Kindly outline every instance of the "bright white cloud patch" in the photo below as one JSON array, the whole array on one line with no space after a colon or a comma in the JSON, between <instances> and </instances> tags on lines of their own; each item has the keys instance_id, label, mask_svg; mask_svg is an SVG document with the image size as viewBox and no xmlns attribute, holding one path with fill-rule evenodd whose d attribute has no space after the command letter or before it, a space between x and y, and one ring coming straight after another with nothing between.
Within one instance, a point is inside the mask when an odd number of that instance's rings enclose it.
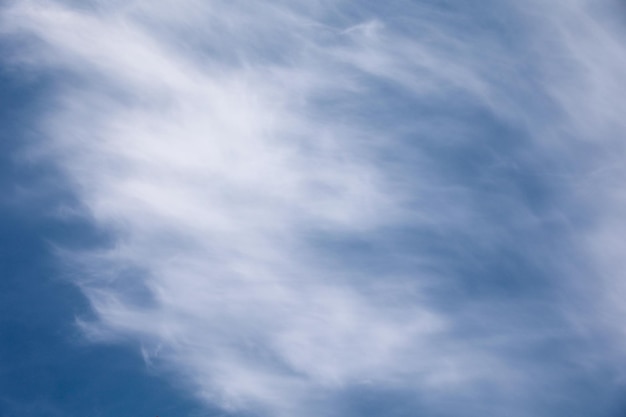
<instances>
[{"instance_id":1,"label":"bright white cloud patch","mask_svg":"<svg viewBox=\"0 0 626 417\"><path fill-rule=\"evenodd\" d=\"M421 2L382 5L284 1L261 3L180 0L166 1L93 2L79 6L60 1L21 1L2 9L2 31L29 46L12 57L14 64L59 71L55 105L41 119L44 152L63 169L87 216L115 236L115 244L96 252L72 254L82 274L77 281L92 304L98 320L81 324L94 340L113 338L137 344L149 366L166 366L204 401L231 410L278 416L340 415L350 391L401 392L443 415L502 415L537 416L537 410L562 407L552 393L566 385L570 374L538 356L543 348L553 351L574 334L566 324L574 306L554 295L581 290L568 258L573 251L581 252L580 266L600 265L611 297L624 295L620 262L623 198L618 188L624 177L621 140L626 55L617 26L604 27L597 12L580 2L558 2L530 11L503 4L489 8L448 10ZM581 210L594 211L593 225L573 224ZM570 226L584 235L582 246L567 236ZM572 347L573 362L585 362L585 354Z\"/></svg>"}]
</instances>

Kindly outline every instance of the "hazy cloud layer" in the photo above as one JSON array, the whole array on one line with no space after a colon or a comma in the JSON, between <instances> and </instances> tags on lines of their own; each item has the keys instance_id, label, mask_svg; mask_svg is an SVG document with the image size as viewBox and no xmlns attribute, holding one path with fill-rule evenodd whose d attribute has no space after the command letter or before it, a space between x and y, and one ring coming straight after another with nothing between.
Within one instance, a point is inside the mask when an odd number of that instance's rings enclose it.
<instances>
[{"instance_id":1,"label":"hazy cloud layer","mask_svg":"<svg viewBox=\"0 0 626 417\"><path fill-rule=\"evenodd\" d=\"M587 381L609 373L602 387L618 387L624 339L624 237L623 152L626 54L622 21L611 18L619 5L578 1L516 3L487 1L482 6L398 1L385 4L342 2L137 1L118 2L20 1L3 7L1 25L5 41L13 46L7 61L15 68L52 74L56 91L38 124L43 139L32 152L57 162L81 205L66 210L87 218L113 236L114 243L97 251L62 253L98 317L78 322L93 341L114 340L135 345L149 366L158 368L208 403L229 411L278 416L326 416L356 413L365 397L391 403L399 416L425 409L433 415L579 415L598 404L577 391Z\"/></svg>"}]
</instances>

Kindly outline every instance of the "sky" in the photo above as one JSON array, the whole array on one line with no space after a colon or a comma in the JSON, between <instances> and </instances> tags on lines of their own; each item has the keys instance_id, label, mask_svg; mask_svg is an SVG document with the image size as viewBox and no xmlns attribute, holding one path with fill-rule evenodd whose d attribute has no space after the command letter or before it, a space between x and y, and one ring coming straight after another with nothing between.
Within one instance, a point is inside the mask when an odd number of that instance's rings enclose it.
<instances>
[{"instance_id":1,"label":"sky","mask_svg":"<svg viewBox=\"0 0 626 417\"><path fill-rule=\"evenodd\" d=\"M388 0L276 0L261 2L234 0L4 0L0 10L0 417L105 417L479 417L625 417L626 411L626 196L626 82L626 4L620 0Z\"/></svg>"}]
</instances>

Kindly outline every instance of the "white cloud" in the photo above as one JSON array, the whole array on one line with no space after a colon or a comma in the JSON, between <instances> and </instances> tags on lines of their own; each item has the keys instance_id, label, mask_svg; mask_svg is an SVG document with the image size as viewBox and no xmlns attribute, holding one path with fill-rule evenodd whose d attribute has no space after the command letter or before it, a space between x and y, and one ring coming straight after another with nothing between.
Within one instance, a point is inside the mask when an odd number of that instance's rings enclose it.
<instances>
[{"instance_id":1,"label":"white cloud","mask_svg":"<svg viewBox=\"0 0 626 417\"><path fill-rule=\"evenodd\" d=\"M545 50L517 48L528 56L506 54L507 45L487 29L472 40L459 39L454 19L423 7L412 18L417 32L398 29L381 17L359 19L349 5L287 1L263 5L190 1L95 3L81 9L59 2L22 1L2 10L4 33L25 33L37 40L18 61L39 68L64 70L57 100L42 124L45 153L59 162L87 214L97 225L116 234L115 246L77 255L83 277L77 280L92 304L98 320L81 324L91 338L119 338L137 343L148 365L167 365L204 400L232 410L253 409L269 415L326 415L334 394L352 386L378 386L426 393L439 408L452 397L466 405L467 416L484 411L483 400L491 403L490 413L518 407L517 415L533 415L529 404L545 395L535 377L559 379L514 351L531 351L546 341L545 329L523 315L541 303L519 297L511 307L463 299L456 308L441 307L433 293L450 290L453 265L421 248L400 248L385 235L421 228L497 254L498 247L517 239L510 233L540 230L543 218L509 195L496 198L513 220L498 220L481 213L481 194L446 178L420 145L448 139L453 146L490 147L476 125L436 107L437 119L406 108L401 115L384 115L385 99L375 88L388 88L415 105L432 100L486 114L532 136L527 152L549 154L559 147L567 129L589 136L607 122L621 129L618 75L624 55L618 43L581 12L580 4L554 6L545 17L525 17L556 36L547 50L563 53L569 65L550 59L532 66L550 81L566 67L573 78L550 83L523 78L520 62ZM538 101L550 96L563 115L555 126L538 116L539 109L523 109L529 97ZM614 211L602 216L611 231L591 235L592 244L617 248L615 230L624 230ZM369 269L368 259L345 260L354 241L371 245L383 266ZM583 32L551 18L566 12L563 22L583 22ZM601 196L612 208L622 205L609 189ZM520 161L503 155L498 163L506 167ZM406 124L377 126L378 117ZM420 141L410 148L405 141L408 131ZM590 35L601 47L584 43L581 33ZM534 95L525 91L534 85L541 87ZM528 243L518 237L521 252ZM324 245L337 245L334 254Z\"/></svg>"},{"instance_id":2,"label":"white cloud","mask_svg":"<svg viewBox=\"0 0 626 417\"><path fill-rule=\"evenodd\" d=\"M623 136L626 131L626 122L623 116L626 106L626 87L622 80L626 64L626 50L623 40L626 33L623 21L615 20L623 11L623 6L615 2L592 2L580 1L570 4L564 3L562 17L555 22L555 34L564 46L563 58L569 70L566 77L553 78L552 93L565 113L567 124L561 127L561 148L566 149L568 142L577 146L569 153L576 155L578 164L570 173L568 179L573 189L576 201L584 207L579 213L585 217L576 235L579 249L584 255L583 266L575 276L579 280L575 286L586 307L577 306L571 314L586 332L602 342L596 348L612 361L612 366L623 375L623 366L624 326L623 298L625 294L623 254L626 247L622 242L626 226L623 217L626 199L622 190L626 177ZM594 362L603 361L595 357Z\"/></svg>"}]
</instances>

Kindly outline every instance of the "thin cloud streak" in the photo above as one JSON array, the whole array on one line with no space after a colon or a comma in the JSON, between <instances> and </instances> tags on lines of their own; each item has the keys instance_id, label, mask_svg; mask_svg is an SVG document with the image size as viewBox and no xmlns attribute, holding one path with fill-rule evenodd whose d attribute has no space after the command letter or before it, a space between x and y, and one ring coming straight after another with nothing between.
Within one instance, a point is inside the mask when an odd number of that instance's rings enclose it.
<instances>
[{"instance_id":1,"label":"thin cloud streak","mask_svg":"<svg viewBox=\"0 0 626 417\"><path fill-rule=\"evenodd\" d=\"M585 231L597 254L574 240L556 244L579 210L587 209L589 197L560 177L587 173L573 150L565 163L558 151L571 146L582 150L608 118L617 132L624 126L615 113L596 111L604 96L611 107L623 105L614 88L624 54L618 43L585 12L584 3L554 3L539 17L508 8L512 20L541 30L523 35L518 43L497 37L499 28L478 25L469 15L446 14L433 6L404 4L406 17L354 8L346 4L279 2L263 7L221 2L133 2L77 8L62 2L25 1L2 10L4 33L30 35L30 46L14 65L63 71L54 108L42 118L43 154L58 161L89 219L115 236L115 245L96 251L67 253L67 261L83 275L77 280L98 318L79 322L86 335L95 341L112 339L135 344L149 366L168 368L202 399L230 411L251 410L262 415L335 415L351 389L420 393L419 406L447 415L503 414L524 416L537 415L537 410L564 407L544 387L566 387L570 374L538 357L538 352L577 337L567 320L575 306L556 299L554 293L574 291L579 282L568 276L567 257L577 250L589 256L579 263L617 270L614 261L603 260L622 225L616 214L621 206L612 188L600 190L605 207L595 209L600 227ZM570 26L583 27L595 42L587 46ZM557 50L568 63L553 59L525 62ZM559 192L540 200L531 186ZM546 162L546 175L535 173L539 161ZM548 46L535 46L549 34L555 35ZM599 130L601 142L613 131ZM619 288L617 278L606 282Z\"/></svg>"}]
</instances>

